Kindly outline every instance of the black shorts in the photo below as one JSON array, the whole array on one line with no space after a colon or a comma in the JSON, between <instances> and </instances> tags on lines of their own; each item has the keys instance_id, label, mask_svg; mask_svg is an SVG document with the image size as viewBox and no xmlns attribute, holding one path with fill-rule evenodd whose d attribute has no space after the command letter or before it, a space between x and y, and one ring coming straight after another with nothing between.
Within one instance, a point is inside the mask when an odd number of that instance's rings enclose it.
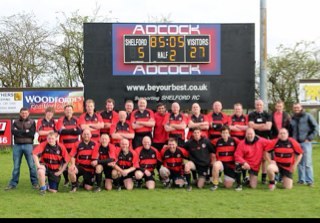
<instances>
[{"instance_id":1,"label":"black shorts","mask_svg":"<svg viewBox=\"0 0 320 223\"><path fill-rule=\"evenodd\" d=\"M134 170L133 172L131 172L126 176L122 176L120 177L120 181L123 181L130 178L133 178L134 174Z\"/></svg>"},{"instance_id":2,"label":"black shorts","mask_svg":"<svg viewBox=\"0 0 320 223\"><path fill-rule=\"evenodd\" d=\"M143 176L143 180L144 178L145 182L150 181L150 180L155 181L154 176L154 171L152 171L150 176L146 176L142 169L141 168L137 168L136 171L141 171L144 175Z\"/></svg>"},{"instance_id":3,"label":"black shorts","mask_svg":"<svg viewBox=\"0 0 320 223\"><path fill-rule=\"evenodd\" d=\"M250 174L255 175L253 176L258 176L259 171L258 173L258 171L255 171L251 169L247 172Z\"/></svg>"},{"instance_id":4,"label":"black shorts","mask_svg":"<svg viewBox=\"0 0 320 223\"><path fill-rule=\"evenodd\" d=\"M145 176L143 177L145 180L145 182L150 181L155 181L153 172L150 176L143 175Z\"/></svg>"},{"instance_id":5,"label":"black shorts","mask_svg":"<svg viewBox=\"0 0 320 223\"><path fill-rule=\"evenodd\" d=\"M234 179L236 178L236 174L233 168L230 168L230 166L224 163L222 163L223 165L224 170L223 171L224 175L228 176L229 177Z\"/></svg>"},{"instance_id":6,"label":"black shorts","mask_svg":"<svg viewBox=\"0 0 320 223\"><path fill-rule=\"evenodd\" d=\"M112 172L113 168L109 166L106 164L107 165L103 165L103 170L105 177L105 179L112 179Z\"/></svg>"},{"instance_id":7,"label":"black shorts","mask_svg":"<svg viewBox=\"0 0 320 223\"><path fill-rule=\"evenodd\" d=\"M206 177L208 175L208 171L210 167L211 166L202 166L195 164L197 174L201 177Z\"/></svg>"},{"instance_id":8,"label":"black shorts","mask_svg":"<svg viewBox=\"0 0 320 223\"><path fill-rule=\"evenodd\" d=\"M279 172L281 176L283 176L287 177L291 179L293 179L293 175L292 172L289 171L283 168L279 167L277 168L279 168Z\"/></svg>"},{"instance_id":9,"label":"black shorts","mask_svg":"<svg viewBox=\"0 0 320 223\"><path fill-rule=\"evenodd\" d=\"M60 176L56 176L55 173L57 171L53 171L49 169L46 166L46 175L48 178L48 180L49 188L54 190L58 190L58 188L61 178L61 174Z\"/></svg>"},{"instance_id":10,"label":"black shorts","mask_svg":"<svg viewBox=\"0 0 320 223\"><path fill-rule=\"evenodd\" d=\"M182 172L176 172L169 169L170 173L170 180L171 178L174 183L176 180L183 179L184 181L184 176L180 173Z\"/></svg>"},{"instance_id":11,"label":"black shorts","mask_svg":"<svg viewBox=\"0 0 320 223\"><path fill-rule=\"evenodd\" d=\"M77 176L77 180L80 176L83 176L84 184L86 184L92 186L93 186L94 180L94 170L93 172L89 171L91 172L85 170L82 166L78 165L77 166L78 172Z\"/></svg>"}]
</instances>

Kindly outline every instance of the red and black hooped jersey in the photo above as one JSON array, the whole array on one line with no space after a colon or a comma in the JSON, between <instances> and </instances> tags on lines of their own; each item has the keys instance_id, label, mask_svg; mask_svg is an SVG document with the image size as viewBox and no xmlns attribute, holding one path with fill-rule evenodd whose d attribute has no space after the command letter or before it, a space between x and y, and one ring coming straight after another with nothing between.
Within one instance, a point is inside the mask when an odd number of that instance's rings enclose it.
<instances>
[{"instance_id":1,"label":"red and black hooped jersey","mask_svg":"<svg viewBox=\"0 0 320 223\"><path fill-rule=\"evenodd\" d=\"M103 120L101 116L99 114L95 113L91 116L87 113L83 113L79 118L78 122L80 126L83 124L96 124L100 122L103 122ZM100 130L98 129L94 131L91 131L92 135L92 139L96 141L98 141L100 136Z\"/></svg>"},{"instance_id":2,"label":"red and black hooped jersey","mask_svg":"<svg viewBox=\"0 0 320 223\"><path fill-rule=\"evenodd\" d=\"M116 122L118 123L112 125L110 129L110 135L112 135L114 133L134 133L134 131L131 126L132 125L126 122L123 123L119 121L120 122ZM113 139L112 137L112 142L113 144L120 143L120 139ZM131 141L133 140L129 140L131 145Z\"/></svg>"},{"instance_id":3,"label":"red and black hooped jersey","mask_svg":"<svg viewBox=\"0 0 320 223\"><path fill-rule=\"evenodd\" d=\"M82 166L86 171L90 172L94 172L94 168L91 164L93 152L93 151L97 149L94 147L100 146L94 141L89 141L89 143L87 144L82 141L75 144L75 145L70 153L71 158L72 157L75 157L76 161L75 159L76 164Z\"/></svg>"},{"instance_id":4,"label":"red and black hooped jersey","mask_svg":"<svg viewBox=\"0 0 320 223\"><path fill-rule=\"evenodd\" d=\"M225 140L222 138L216 139L214 143L214 153L216 154L216 158L217 160L227 164L231 168L233 169L235 167L234 160L234 154L238 144L239 140L235 138L229 137L227 141L223 141Z\"/></svg>"},{"instance_id":5,"label":"red and black hooped jersey","mask_svg":"<svg viewBox=\"0 0 320 223\"><path fill-rule=\"evenodd\" d=\"M158 162L161 162L161 157L159 151L153 147L152 147L149 149L142 148L144 147L142 146L135 148L135 151L139 158L139 164L140 168L146 169L150 171L151 173L155 169Z\"/></svg>"},{"instance_id":6,"label":"red and black hooped jersey","mask_svg":"<svg viewBox=\"0 0 320 223\"><path fill-rule=\"evenodd\" d=\"M283 141L279 139L275 139L270 142L266 148L266 151L270 152L274 151L274 159L276 162L278 166L291 172L291 169L295 161L295 155L298 155L303 153L303 151L300 145L297 141L292 138L288 138L290 139Z\"/></svg>"},{"instance_id":7,"label":"red and black hooped jersey","mask_svg":"<svg viewBox=\"0 0 320 223\"><path fill-rule=\"evenodd\" d=\"M129 154L124 154L124 152L120 149L118 154L117 157L117 164L120 168L125 169L127 169L131 167L139 168L139 164L138 157L135 151L134 151L130 149L128 153Z\"/></svg>"},{"instance_id":8,"label":"red and black hooped jersey","mask_svg":"<svg viewBox=\"0 0 320 223\"><path fill-rule=\"evenodd\" d=\"M183 159L187 159L188 158L189 154L185 149L181 147L177 147L175 152L173 154L170 150L168 146L164 146L162 150L161 151L161 155L163 166L175 172L183 173Z\"/></svg>"},{"instance_id":9,"label":"red and black hooped jersey","mask_svg":"<svg viewBox=\"0 0 320 223\"><path fill-rule=\"evenodd\" d=\"M208 119L206 115L200 114L197 118L195 115L191 115L189 119L193 122L196 123L205 122L207 121L208 123ZM208 136L208 131L206 130L201 130L201 134L202 136L207 138ZM190 139L192 135L193 131L193 129L191 128L189 128L189 133L188 131L187 139Z\"/></svg>"},{"instance_id":10,"label":"red and black hooped jersey","mask_svg":"<svg viewBox=\"0 0 320 223\"><path fill-rule=\"evenodd\" d=\"M99 146L95 147L95 148L92 154L92 160L106 160L110 158L116 160L115 154L116 150L116 148L113 144L109 143L108 146L104 147L103 145L99 144Z\"/></svg>"},{"instance_id":11,"label":"red and black hooped jersey","mask_svg":"<svg viewBox=\"0 0 320 223\"><path fill-rule=\"evenodd\" d=\"M208 132L210 140L211 139L217 138L221 137L221 129L224 125L228 125L229 121L229 119L227 115L221 112L219 113L217 113L212 112L208 114L209 128Z\"/></svg>"},{"instance_id":12,"label":"red and black hooped jersey","mask_svg":"<svg viewBox=\"0 0 320 223\"><path fill-rule=\"evenodd\" d=\"M169 114L167 114L164 120L163 124L179 124L183 123L187 124L186 116L181 113L175 116L175 114L171 113ZM183 129L178 129L180 130L176 130L169 132L169 137L180 138L183 140L185 140L185 130Z\"/></svg>"},{"instance_id":13,"label":"red and black hooped jersey","mask_svg":"<svg viewBox=\"0 0 320 223\"><path fill-rule=\"evenodd\" d=\"M81 134L81 130L79 126L78 125L78 119L75 117L71 117L69 120L67 117L63 116L64 117L60 117L57 123L57 129L59 134L60 134L59 138L59 142L64 144L67 149L71 150L73 146L73 144L79 141L79 135ZM66 128L62 129L63 125Z\"/></svg>"},{"instance_id":14,"label":"red and black hooped jersey","mask_svg":"<svg viewBox=\"0 0 320 223\"><path fill-rule=\"evenodd\" d=\"M41 119L38 119L36 128L38 133L40 130L47 131L54 130L52 131L57 132L56 127L56 123L54 119L53 118L49 120L49 121L44 118L39 118ZM46 141L47 137L46 135L39 135L38 139L39 143Z\"/></svg>"},{"instance_id":15,"label":"red and black hooped jersey","mask_svg":"<svg viewBox=\"0 0 320 223\"><path fill-rule=\"evenodd\" d=\"M109 123L113 124L118 122L119 118L118 113L114 111L104 111L100 113L100 114L102 118L104 123ZM103 128L99 130L101 134L105 133L109 134L110 133L110 129Z\"/></svg>"},{"instance_id":16,"label":"red and black hooped jersey","mask_svg":"<svg viewBox=\"0 0 320 223\"><path fill-rule=\"evenodd\" d=\"M230 116L229 123L230 127L231 125L235 125L248 126L248 117L249 116L245 115L238 116L234 114L235 115ZM244 139L246 131L232 131L231 129L230 135L233 137L237 137L239 139Z\"/></svg>"},{"instance_id":17,"label":"red and black hooped jersey","mask_svg":"<svg viewBox=\"0 0 320 223\"><path fill-rule=\"evenodd\" d=\"M63 144L57 143L56 145L52 146L48 143L46 142L42 142L44 143L39 144L33 151L32 153L40 157L40 163L42 163L50 170L55 172L60 170L59 169L63 163L67 163L71 160Z\"/></svg>"},{"instance_id":18,"label":"red and black hooped jersey","mask_svg":"<svg viewBox=\"0 0 320 223\"><path fill-rule=\"evenodd\" d=\"M149 109L146 109L142 112L141 112L138 110L133 111L131 115L131 123L134 123L136 121L149 121L150 119L154 119L154 113L153 111ZM144 127L137 129L135 129L136 134L137 133L141 133L152 132L152 127L148 127L144 126Z\"/></svg>"}]
</instances>

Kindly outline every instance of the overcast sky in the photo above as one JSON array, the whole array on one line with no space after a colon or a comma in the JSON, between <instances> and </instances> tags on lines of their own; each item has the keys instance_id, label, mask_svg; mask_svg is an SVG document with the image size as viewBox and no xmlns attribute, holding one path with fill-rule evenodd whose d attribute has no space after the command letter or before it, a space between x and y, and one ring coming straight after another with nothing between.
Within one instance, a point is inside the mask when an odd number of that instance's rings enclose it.
<instances>
[{"instance_id":1,"label":"overcast sky","mask_svg":"<svg viewBox=\"0 0 320 223\"><path fill-rule=\"evenodd\" d=\"M180 23L255 23L256 35L256 47L259 47L260 19L260 0L107 0L4 0L0 0L1 4L0 11L0 16L8 16L23 12L33 12L39 21L39 24L55 24L59 12L65 12L68 16L72 12L79 10L79 14L84 15L91 15L97 4L101 7L100 14L110 15L114 21L123 22L148 22L150 17L158 17L158 18L170 16L171 22ZM268 54L274 54L276 51L276 47L282 44L290 46L299 41L303 40L320 42L320 30L319 26L320 16L320 0L266 0L267 4L267 36Z\"/></svg>"}]
</instances>

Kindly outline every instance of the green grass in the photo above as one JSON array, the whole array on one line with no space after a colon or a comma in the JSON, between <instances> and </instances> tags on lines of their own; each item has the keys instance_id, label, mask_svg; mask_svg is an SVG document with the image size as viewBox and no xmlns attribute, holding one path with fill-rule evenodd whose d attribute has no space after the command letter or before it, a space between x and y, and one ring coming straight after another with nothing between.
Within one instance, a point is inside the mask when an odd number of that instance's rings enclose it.
<instances>
[{"instance_id":1,"label":"green grass","mask_svg":"<svg viewBox=\"0 0 320 223\"><path fill-rule=\"evenodd\" d=\"M88 192L80 189L77 193L72 194L67 192L70 189L60 186L60 192L56 194L52 194L48 193L44 196L40 196L37 191L31 189L26 161L22 161L20 181L17 188L11 191L4 191L4 189L10 179L13 164L12 161L12 154L10 150L0 151L0 214L1 218L115 218L320 218L320 186L318 182L320 175L320 146L316 146L313 151L315 179L315 187L311 188L307 186L294 184L293 190L286 190L279 188L272 192L267 189L267 185L261 185L255 190L247 188L240 192L220 188L214 192L209 191L209 185L204 189L194 189L190 192L185 191L185 189L164 189L160 186L152 192L145 189L135 189L132 191L103 191L99 193ZM297 182L297 173L294 176L294 182Z\"/></svg>"}]
</instances>

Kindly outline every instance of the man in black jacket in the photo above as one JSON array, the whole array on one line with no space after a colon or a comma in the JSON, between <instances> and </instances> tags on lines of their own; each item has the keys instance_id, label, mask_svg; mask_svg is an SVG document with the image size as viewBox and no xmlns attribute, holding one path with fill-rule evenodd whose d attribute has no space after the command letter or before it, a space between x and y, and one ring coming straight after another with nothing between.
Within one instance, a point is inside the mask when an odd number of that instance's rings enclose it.
<instances>
[{"instance_id":1,"label":"man in black jacket","mask_svg":"<svg viewBox=\"0 0 320 223\"><path fill-rule=\"evenodd\" d=\"M14 121L12 129L12 133L14 137L13 155L14 167L12 173L12 178L9 183L5 190L10 190L16 188L19 181L21 161L23 154L25 157L29 168L30 174L30 179L33 189L39 189L37 174L35 166L32 155L34 135L36 130L35 121L29 118L29 110L24 107L20 109L20 117Z\"/></svg>"}]
</instances>

